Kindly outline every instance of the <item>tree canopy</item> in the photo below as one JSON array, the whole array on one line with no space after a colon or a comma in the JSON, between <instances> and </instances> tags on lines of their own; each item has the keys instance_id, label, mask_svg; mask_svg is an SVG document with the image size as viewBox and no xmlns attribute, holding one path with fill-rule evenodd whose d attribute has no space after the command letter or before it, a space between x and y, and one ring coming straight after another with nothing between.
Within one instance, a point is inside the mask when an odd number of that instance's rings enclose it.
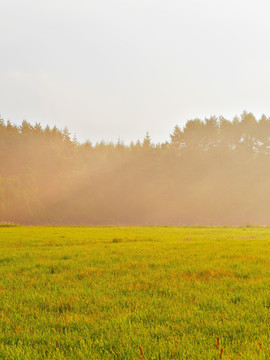
<instances>
[{"instance_id":1,"label":"tree canopy","mask_svg":"<svg viewBox=\"0 0 270 360\"><path fill-rule=\"evenodd\" d=\"M152 224L189 225L195 224L210 225L243 225L248 223L264 225L270 225L270 185L270 118L263 114L259 120L253 114L244 111L240 117L236 117L231 121L222 117L213 117L204 120L196 119L189 120L183 127L175 126L170 136L170 141L154 145L148 132L143 140L127 145L120 141L113 143L100 142L94 145L90 142L80 143L70 135L68 129L60 130L56 127L43 127L37 123L33 125L24 120L19 127L0 118L0 221L30 224L79 224L100 225L113 224L148 225Z\"/></svg>"}]
</instances>

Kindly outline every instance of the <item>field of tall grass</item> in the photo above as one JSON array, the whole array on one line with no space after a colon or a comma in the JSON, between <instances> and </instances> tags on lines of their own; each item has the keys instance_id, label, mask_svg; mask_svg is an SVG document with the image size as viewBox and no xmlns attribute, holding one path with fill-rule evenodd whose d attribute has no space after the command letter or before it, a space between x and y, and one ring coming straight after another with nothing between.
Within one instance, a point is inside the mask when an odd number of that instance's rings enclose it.
<instances>
[{"instance_id":1,"label":"field of tall grass","mask_svg":"<svg viewBox=\"0 0 270 360\"><path fill-rule=\"evenodd\" d=\"M169 359L270 359L270 229L246 227L241 228L163 227L15 227L10 226L0 226L0 359L7 359L136 359L140 360Z\"/></svg>"}]
</instances>

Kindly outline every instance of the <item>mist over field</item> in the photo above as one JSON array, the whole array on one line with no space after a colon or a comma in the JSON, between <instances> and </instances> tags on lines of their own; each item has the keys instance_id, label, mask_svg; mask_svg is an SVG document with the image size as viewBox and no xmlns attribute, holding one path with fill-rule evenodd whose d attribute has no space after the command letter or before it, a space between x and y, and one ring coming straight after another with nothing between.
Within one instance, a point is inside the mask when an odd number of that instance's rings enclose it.
<instances>
[{"instance_id":1,"label":"mist over field","mask_svg":"<svg viewBox=\"0 0 270 360\"><path fill-rule=\"evenodd\" d=\"M264 115L257 120L252 113L243 112L241 116L230 121L222 117L212 117L203 121L199 119L190 120L181 128L177 126L172 130L170 141L159 144L152 144L150 135L146 135L143 141L126 145L121 142L115 143L100 142L94 145L89 142L79 143L75 138L71 138L67 129L62 131L51 127L42 128L39 124L31 125L25 121L19 126L0 120L0 200L0 213L1 221L27 224L110 225L244 225L249 224L270 225L269 181L270 175L270 118Z\"/></svg>"},{"instance_id":2,"label":"mist over field","mask_svg":"<svg viewBox=\"0 0 270 360\"><path fill-rule=\"evenodd\" d=\"M268 44L270 29L268 18L270 7L267 0L219 0L171 0L101 1L50 0L37 2L33 0L0 2L1 19L0 28L1 59L0 80L0 107L2 120L0 126L0 221L30 224L57 224L188 225L192 224L215 225L239 225L248 224L269 225L269 173L270 119L262 113L270 114L269 73L270 52ZM252 110L235 118L244 109Z\"/></svg>"}]
</instances>

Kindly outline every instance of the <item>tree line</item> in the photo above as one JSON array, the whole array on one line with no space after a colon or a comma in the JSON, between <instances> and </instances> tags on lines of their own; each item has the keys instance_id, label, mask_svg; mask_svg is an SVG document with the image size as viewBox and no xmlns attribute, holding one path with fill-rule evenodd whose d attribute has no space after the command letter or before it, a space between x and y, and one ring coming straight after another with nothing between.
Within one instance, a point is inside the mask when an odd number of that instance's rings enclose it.
<instances>
[{"instance_id":1,"label":"tree line","mask_svg":"<svg viewBox=\"0 0 270 360\"><path fill-rule=\"evenodd\" d=\"M198 119L188 120L183 128L176 126L170 136L170 141L159 144L153 144L148 134L140 141L126 145L120 141L116 143L101 142L94 144L90 142L80 143L72 137L67 129L61 130L56 127L43 127L39 124L32 125L25 121L18 126L0 119L0 222L10 222L28 224L107 225L240 225L252 224L270 225L270 117L263 115L257 120L252 113L244 112L230 121L222 117L212 117L204 120Z\"/></svg>"}]
</instances>

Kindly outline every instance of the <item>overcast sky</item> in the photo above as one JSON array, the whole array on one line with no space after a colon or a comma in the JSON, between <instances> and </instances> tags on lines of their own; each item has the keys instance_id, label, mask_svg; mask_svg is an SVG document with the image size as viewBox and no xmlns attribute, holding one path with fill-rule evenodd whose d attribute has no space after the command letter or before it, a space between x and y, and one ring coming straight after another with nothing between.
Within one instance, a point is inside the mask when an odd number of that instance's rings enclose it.
<instances>
[{"instance_id":1,"label":"overcast sky","mask_svg":"<svg viewBox=\"0 0 270 360\"><path fill-rule=\"evenodd\" d=\"M82 141L88 139L92 141L124 139L127 143L131 140L142 139L148 130L154 142L166 141L176 124L183 125L189 119L197 117L204 118L213 115L223 115L230 118L246 109L259 117L263 112L270 116L270 20L270 1L264 0L102 0L0 0L0 113L4 119L18 123L25 119L31 123L39 122L43 125L56 125L60 128L66 127Z\"/></svg>"}]
</instances>

